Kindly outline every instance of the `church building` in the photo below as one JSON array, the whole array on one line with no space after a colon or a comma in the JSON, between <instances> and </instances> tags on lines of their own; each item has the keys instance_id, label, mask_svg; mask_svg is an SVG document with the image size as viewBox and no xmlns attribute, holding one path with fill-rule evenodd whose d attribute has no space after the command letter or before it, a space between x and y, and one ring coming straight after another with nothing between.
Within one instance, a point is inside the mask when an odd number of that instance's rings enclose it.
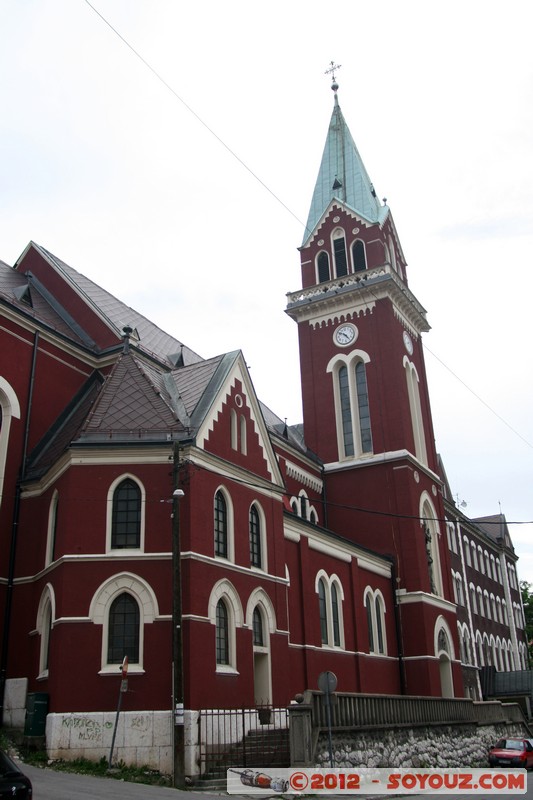
<instances>
[{"instance_id":1,"label":"church building","mask_svg":"<svg viewBox=\"0 0 533 800\"><path fill-rule=\"evenodd\" d=\"M177 674L186 721L203 709L287 706L299 692L315 687L322 671L334 671L341 692L463 697L477 692L474 676L465 687L458 628L457 589L453 582L443 476L435 445L421 335L429 329L425 310L409 287L406 262L390 209L378 199L342 113L334 81L334 106L300 252L301 288L289 294L287 308L299 339L304 424L289 427L257 398L241 351L204 358L35 242L30 242L13 266L0 262L0 607L3 623L0 684L4 723L19 724L28 694L47 696L47 747L56 754L71 747L76 726L95 733L83 743L89 755L100 755L108 734L101 715L114 715L121 667L129 660L123 713L158 716L169 727Z\"/></svg>"}]
</instances>

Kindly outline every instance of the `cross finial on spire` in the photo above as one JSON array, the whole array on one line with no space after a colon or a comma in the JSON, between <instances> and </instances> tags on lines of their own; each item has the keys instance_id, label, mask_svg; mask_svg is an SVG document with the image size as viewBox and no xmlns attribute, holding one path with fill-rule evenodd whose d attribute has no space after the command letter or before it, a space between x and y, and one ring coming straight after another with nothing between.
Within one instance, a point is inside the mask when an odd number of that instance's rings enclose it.
<instances>
[{"instance_id":1,"label":"cross finial on spire","mask_svg":"<svg viewBox=\"0 0 533 800\"><path fill-rule=\"evenodd\" d=\"M339 87L338 86L335 75L335 71L341 68L342 65L336 64L332 60L330 63L330 68L325 71L325 74L331 74L332 78L332 82L331 89L336 93Z\"/></svg>"}]
</instances>

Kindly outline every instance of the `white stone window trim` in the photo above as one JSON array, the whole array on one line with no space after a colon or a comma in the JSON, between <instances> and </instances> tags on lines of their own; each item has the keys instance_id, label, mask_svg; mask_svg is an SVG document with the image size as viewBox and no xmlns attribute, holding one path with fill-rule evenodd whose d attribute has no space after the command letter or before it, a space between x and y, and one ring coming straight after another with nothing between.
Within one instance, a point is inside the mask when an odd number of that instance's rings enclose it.
<instances>
[{"instance_id":1,"label":"white stone window trim","mask_svg":"<svg viewBox=\"0 0 533 800\"><path fill-rule=\"evenodd\" d=\"M327 642L322 643L322 647L334 650L345 650L344 617L343 611L344 593L342 583L336 574L329 575L322 569L317 574L315 580L315 592L319 598L319 584L321 579L324 583L325 587L326 615ZM339 640L339 645L334 645L334 637L333 611L332 592L333 586L335 586L337 592L338 608Z\"/></svg>"},{"instance_id":2,"label":"white stone window trim","mask_svg":"<svg viewBox=\"0 0 533 800\"><path fill-rule=\"evenodd\" d=\"M5 467L8 449L9 436L12 419L20 419L20 405L16 393L7 380L0 376L0 406L2 413L0 427L0 506L1 508L3 497L3 487L5 475Z\"/></svg>"},{"instance_id":3,"label":"white stone window trim","mask_svg":"<svg viewBox=\"0 0 533 800\"><path fill-rule=\"evenodd\" d=\"M332 374L337 440L337 445L339 461L344 461L356 458L369 457L373 452L363 453L361 437L359 410L359 400L357 390L355 370L357 363L362 362L365 366L371 362L369 354L362 350L356 349L348 353L336 353L328 363L326 367L326 373ZM345 455L343 422L342 418L341 395L339 383L339 372L342 367L346 367L348 376L349 397L353 440L354 444L354 455ZM372 432L372 420L370 416L370 429Z\"/></svg>"},{"instance_id":4,"label":"white stone window trim","mask_svg":"<svg viewBox=\"0 0 533 800\"><path fill-rule=\"evenodd\" d=\"M268 573L268 557L267 544L266 519L264 511L261 505L257 499L254 499L249 507L248 514L248 530L249 542L250 540L250 514L252 507L255 507L258 515L259 527L260 554L261 558L261 566L259 567L251 565L251 569L255 571Z\"/></svg>"},{"instance_id":5,"label":"white stone window trim","mask_svg":"<svg viewBox=\"0 0 533 800\"><path fill-rule=\"evenodd\" d=\"M222 556L215 553L214 556L216 560L227 561L234 563L235 559L234 523L234 509L231 495L228 489L221 483L215 490L213 494L213 549L214 547L214 509L215 499L218 492L222 494L226 503L226 516L227 538L227 557Z\"/></svg>"},{"instance_id":6,"label":"white stone window trim","mask_svg":"<svg viewBox=\"0 0 533 800\"><path fill-rule=\"evenodd\" d=\"M121 558L130 554L136 554L145 552L145 522L146 494L145 487L138 477L131 473L123 473L112 482L108 489L106 515L106 554L112 556ZM113 501L114 493L120 483L128 479L132 480L139 488L141 495L140 529L139 548L112 548L112 529Z\"/></svg>"},{"instance_id":7,"label":"white stone window trim","mask_svg":"<svg viewBox=\"0 0 533 800\"><path fill-rule=\"evenodd\" d=\"M39 660L39 672L37 678L39 680L46 679L49 675L49 668L45 666L45 661L46 655L49 649L50 640L50 636L56 617L56 605L54 588L51 583L47 583L42 591L37 612L36 625L36 630L40 637Z\"/></svg>"},{"instance_id":8,"label":"white stone window trim","mask_svg":"<svg viewBox=\"0 0 533 800\"><path fill-rule=\"evenodd\" d=\"M109 628L109 615L112 603L120 594L129 593L137 603L139 608L139 662L129 662L128 674L144 674L143 658L144 650L144 625L153 623L159 615L158 602L154 591L150 585L141 577L129 572L122 572L114 575L101 584L94 594L90 604L89 617L93 623L102 626L101 668L99 675L117 675L120 665L107 663Z\"/></svg>"},{"instance_id":9,"label":"white stone window trim","mask_svg":"<svg viewBox=\"0 0 533 800\"><path fill-rule=\"evenodd\" d=\"M236 652L236 634L237 628L242 628L244 621L242 605L237 591L231 582L227 579L223 578L214 585L211 591L208 603L208 609L207 616L216 631L216 611L219 600L224 600L228 613L228 635L229 665L217 664L215 657L216 672L219 673L238 675Z\"/></svg>"},{"instance_id":10,"label":"white stone window trim","mask_svg":"<svg viewBox=\"0 0 533 800\"><path fill-rule=\"evenodd\" d=\"M367 599L370 599L370 611L372 630L373 649L368 651L372 654L381 656L388 655L388 645L386 631L386 604L382 593L380 589L374 589L370 586L366 586L363 595L363 605L367 616ZM376 606L378 607L380 616L382 635L383 652L379 651L379 641Z\"/></svg>"}]
</instances>

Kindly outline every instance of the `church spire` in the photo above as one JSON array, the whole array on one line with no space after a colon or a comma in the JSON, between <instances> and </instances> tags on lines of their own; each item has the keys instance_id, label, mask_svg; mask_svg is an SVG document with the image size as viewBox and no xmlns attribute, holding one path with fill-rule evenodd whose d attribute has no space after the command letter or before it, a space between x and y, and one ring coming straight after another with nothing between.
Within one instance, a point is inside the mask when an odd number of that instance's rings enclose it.
<instances>
[{"instance_id":1,"label":"church spire","mask_svg":"<svg viewBox=\"0 0 533 800\"><path fill-rule=\"evenodd\" d=\"M331 61L331 67L325 72L332 75L332 89L334 93L334 105L320 167L313 195L305 231L303 244L305 244L333 199L335 199L371 223L382 222L388 213L388 208L380 203L342 113L338 100L338 84L334 73L340 66Z\"/></svg>"}]
</instances>

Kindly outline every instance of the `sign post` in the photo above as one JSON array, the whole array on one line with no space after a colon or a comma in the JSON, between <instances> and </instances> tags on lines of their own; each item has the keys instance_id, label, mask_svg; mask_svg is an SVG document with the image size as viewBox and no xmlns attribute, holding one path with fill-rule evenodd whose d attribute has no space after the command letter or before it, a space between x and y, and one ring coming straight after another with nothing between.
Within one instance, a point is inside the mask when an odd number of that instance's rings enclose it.
<instances>
[{"instance_id":1,"label":"sign post","mask_svg":"<svg viewBox=\"0 0 533 800\"><path fill-rule=\"evenodd\" d=\"M118 700L117 709L109 758L108 763L110 769L112 766L113 753L121 707L123 694L127 692L128 686L127 671L128 673L128 656L126 655L123 660L121 668L121 682Z\"/></svg>"},{"instance_id":2,"label":"sign post","mask_svg":"<svg viewBox=\"0 0 533 800\"><path fill-rule=\"evenodd\" d=\"M329 750L330 760L330 767L334 768L333 757L332 732L331 715L331 710L332 700L331 695L335 692L337 685L337 677L332 671L325 671L320 674L318 680L319 689L324 693L324 703L326 707L326 712L328 731Z\"/></svg>"}]
</instances>

